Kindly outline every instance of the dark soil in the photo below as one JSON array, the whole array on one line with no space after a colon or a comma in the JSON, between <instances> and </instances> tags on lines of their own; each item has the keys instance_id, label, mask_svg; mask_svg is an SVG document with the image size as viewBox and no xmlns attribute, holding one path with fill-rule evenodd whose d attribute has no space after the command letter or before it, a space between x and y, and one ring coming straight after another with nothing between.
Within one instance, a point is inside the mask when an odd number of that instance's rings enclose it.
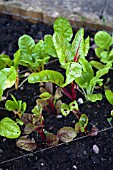
<instances>
[{"instance_id":1,"label":"dark soil","mask_svg":"<svg viewBox=\"0 0 113 170\"><path fill-rule=\"evenodd\" d=\"M18 148L17 148L15 144L16 140L10 140L0 136L0 168L4 170L30 170L34 169L39 170L69 170L73 169L82 170L113 170L113 129L109 129L99 133L96 137L83 137L68 144L62 144L57 147L46 149L39 151L38 149L34 152L29 153ZM18 48L18 39L22 34L27 34L33 37L37 41L43 38L45 34L52 34L53 32L52 27L43 23L32 24L28 22L22 21L13 20L10 16L4 15L0 15L0 53L5 53L13 57L13 55ZM113 110L113 106L108 103L105 98L103 100L95 103L88 102L80 105L79 107L80 111L88 116L89 120L89 127L93 125L97 127L100 131L103 129L110 128L110 124L107 122L107 118L110 117L110 111ZM26 82L18 91L14 90L11 92L9 92L9 99L11 94L15 95L18 100L22 100L27 102L27 112L28 114L35 105L35 102L39 94L39 88L38 84L33 85ZM45 123L46 129L55 134L61 127L66 126L72 126L73 128L76 119L74 115L70 114L68 117L59 119L54 115L50 114L51 115L45 116ZM14 115L10 112L0 109L0 120L6 116L13 117ZM92 38L91 44L93 45L93 38L96 31L87 29L85 31L85 35L90 35ZM113 83L112 72L110 72L109 75L105 76L105 81L109 76L111 79L109 85L113 91ZM99 154L94 153L93 148L95 144L99 147ZM94 52L91 48L88 55L90 58L94 57ZM55 63L55 65L48 65L47 68L51 69L55 69L55 66L59 63ZM4 107L4 102L1 102L0 107ZM50 128L54 126L53 130ZM76 29L73 30L76 32Z\"/></svg>"}]
</instances>

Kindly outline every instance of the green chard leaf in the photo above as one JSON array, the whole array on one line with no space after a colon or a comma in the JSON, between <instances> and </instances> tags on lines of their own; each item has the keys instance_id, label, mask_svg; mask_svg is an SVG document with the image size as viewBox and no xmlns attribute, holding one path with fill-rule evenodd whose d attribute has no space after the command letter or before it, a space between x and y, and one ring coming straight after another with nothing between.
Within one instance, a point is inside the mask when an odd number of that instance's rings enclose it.
<instances>
[{"instance_id":1,"label":"green chard leaf","mask_svg":"<svg viewBox=\"0 0 113 170\"><path fill-rule=\"evenodd\" d=\"M44 46L45 50L49 55L53 57L57 57L57 54L54 46L53 39L52 35L45 35L44 40Z\"/></svg>"},{"instance_id":2,"label":"green chard leaf","mask_svg":"<svg viewBox=\"0 0 113 170\"><path fill-rule=\"evenodd\" d=\"M75 126L75 132L77 133L81 132L85 132L85 129L88 123L88 118L86 114L82 114L79 120L80 121L76 123Z\"/></svg>"},{"instance_id":3,"label":"green chard leaf","mask_svg":"<svg viewBox=\"0 0 113 170\"><path fill-rule=\"evenodd\" d=\"M28 82L30 83L45 82L51 82L56 84L60 86L62 86L62 85L64 82L64 78L62 74L56 71L52 70L44 70L38 73L32 73L28 78Z\"/></svg>"},{"instance_id":4,"label":"green chard leaf","mask_svg":"<svg viewBox=\"0 0 113 170\"><path fill-rule=\"evenodd\" d=\"M12 87L15 83L16 79L16 74L17 74L15 69L12 65L11 68L5 68L1 70L0 71L0 75L1 79L0 84L0 101L2 96L3 95L3 91L8 88Z\"/></svg>"},{"instance_id":5,"label":"green chard leaf","mask_svg":"<svg viewBox=\"0 0 113 170\"><path fill-rule=\"evenodd\" d=\"M19 127L16 122L15 122L11 119L8 117L6 117L0 121L0 135L5 137L8 138L12 139L17 138L20 136L21 132L20 128Z\"/></svg>"},{"instance_id":6,"label":"green chard leaf","mask_svg":"<svg viewBox=\"0 0 113 170\"><path fill-rule=\"evenodd\" d=\"M93 61L90 61L91 66L92 66L97 69L100 70L98 69L103 69L104 68L104 64L101 63L97 61L91 60Z\"/></svg>"},{"instance_id":7,"label":"green chard leaf","mask_svg":"<svg viewBox=\"0 0 113 170\"><path fill-rule=\"evenodd\" d=\"M15 97L12 95L11 96L13 100L13 101L11 100L7 100L5 104L5 108L10 111L14 111L15 115L16 113L19 114L23 114L25 112L26 108L26 102L23 102L22 104L22 100L17 101Z\"/></svg>"},{"instance_id":8,"label":"green chard leaf","mask_svg":"<svg viewBox=\"0 0 113 170\"><path fill-rule=\"evenodd\" d=\"M55 34L56 33L61 33L59 34L63 35L63 37L69 41L71 41L73 34L72 28L70 24L66 18L63 18L62 17L58 18L54 23L54 27L53 25L54 29Z\"/></svg>"},{"instance_id":9,"label":"green chard leaf","mask_svg":"<svg viewBox=\"0 0 113 170\"><path fill-rule=\"evenodd\" d=\"M88 94L87 97L88 100L92 102L96 102L98 100L102 100L102 94Z\"/></svg>"},{"instance_id":10,"label":"green chard leaf","mask_svg":"<svg viewBox=\"0 0 113 170\"><path fill-rule=\"evenodd\" d=\"M11 67L13 62L8 55L4 54L1 54L0 57L0 70L7 67L7 66Z\"/></svg>"},{"instance_id":11,"label":"green chard leaf","mask_svg":"<svg viewBox=\"0 0 113 170\"><path fill-rule=\"evenodd\" d=\"M75 109L76 110L78 110L78 105L76 101L76 100L72 102L68 105L64 103L61 105L61 111L62 115L66 117L69 113Z\"/></svg>"},{"instance_id":12,"label":"green chard leaf","mask_svg":"<svg viewBox=\"0 0 113 170\"><path fill-rule=\"evenodd\" d=\"M72 50L75 51L75 56L78 55L80 55L80 57L85 57L87 54L90 46L89 45L89 37L87 37L84 41L84 30L82 27L76 34L74 39L72 43Z\"/></svg>"},{"instance_id":13,"label":"green chard leaf","mask_svg":"<svg viewBox=\"0 0 113 170\"><path fill-rule=\"evenodd\" d=\"M51 98L51 94L47 92L45 92L40 95L39 96L42 100L46 100L50 98Z\"/></svg>"},{"instance_id":14,"label":"green chard leaf","mask_svg":"<svg viewBox=\"0 0 113 170\"><path fill-rule=\"evenodd\" d=\"M23 35L23 36L19 38L19 43L18 41L20 53L20 64L24 66L26 66L32 70L35 71L39 71L44 69L44 63L45 65L48 61L50 57L49 56L45 50L44 42L45 41L41 40L35 45L35 43L33 39L28 35Z\"/></svg>"},{"instance_id":15,"label":"green chard leaf","mask_svg":"<svg viewBox=\"0 0 113 170\"><path fill-rule=\"evenodd\" d=\"M96 33L94 39L94 40L96 44L99 48L109 50L112 40L111 35L104 31L100 31Z\"/></svg>"},{"instance_id":16,"label":"green chard leaf","mask_svg":"<svg viewBox=\"0 0 113 170\"><path fill-rule=\"evenodd\" d=\"M113 105L113 92L110 90L106 90L105 93L105 95L107 99L109 102L110 103Z\"/></svg>"},{"instance_id":17,"label":"green chard leaf","mask_svg":"<svg viewBox=\"0 0 113 170\"><path fill-rule=\"evenodd\" d=\"M71 49L71 45L64 36L63 34L59 33L54 33L53 37L53 41L57 55L59 59L59 61L63 68L64 66L65 68L65 65L68 61L73 60L74 56L74 53Z\"/></svg>"}]
</instances>

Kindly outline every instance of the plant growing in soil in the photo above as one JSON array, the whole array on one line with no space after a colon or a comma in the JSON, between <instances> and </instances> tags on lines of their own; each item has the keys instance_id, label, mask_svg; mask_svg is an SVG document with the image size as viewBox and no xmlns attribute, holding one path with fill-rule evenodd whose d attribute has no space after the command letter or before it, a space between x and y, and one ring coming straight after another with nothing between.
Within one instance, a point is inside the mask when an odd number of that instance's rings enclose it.
<instances>
[{"instance_id":1,"label":"plant growing in soil","mask_svg":"<svg viewBox=\"0 0 113 170\"><path fill-rule=\"evenodd\" d=\"M109 62L113 63L113 51L112 47L113 43L113 34L112 36L108 33L104 31L100 31L96 33L94 39L95 43L97 47L95 48L95 52L100 61L101 62L96 61L92 61L90 62L92 66L93 66L98 69L103 68L105 64ZM111 66L112 68L112 65Z\"/></svg>"},{"instance_id":2,"label":"plant growing in soil","mask_svg":"<svg viewBox=\"0 0 113 170\"><path fill-rule=\"evenodd\" d=\"M19 48L14 55L14 59L12 61L9 56L1 54L0 59L1 63L0 70L0 74L2 78L0 85L0 97L2 98L3 93L5 89L9 88L16 84L15 88L18 89L19 78L22 76L19 73L19 67L20 65L28 68L31 73L28 77L28 83L34 84L35 83L39 83L44 87L40 87L40 92L39 97L36 101L37 105L28 113L25 113L26 107L26 103L21 100L17 101L15 97L12 95L13 100L7 100L5 104L6 109L13 112L17 117L16 122L11 119L7 117L2 119L0 122L0 135L9 138L19 138L16 143L17 146L25 150L31 151L37 148L35 147L49 146L53 146L58 145L59 141L66 142L70 142L76 137L78 133L88 134L92 136L97 133L97 129L93 127L90 133L87 128L88 124L88 118L86 114L82 114L79 110L77 100L77 93L81 94L85 97L86 101L96 102L98 100L102 100L102 94L97 91L96 86L103 87L103 76L108 73L112 66L113 50L110 50L111 46L113 43L113 37L107 33L103 32L98 32L95 36L95 43L97 44L96 53L102 63L98 63L97 61L93 61L89 62L87 59L87 55L90 47L90 37L84 38L84 30L82 27L76 34L74 38L72 28L67 19L63 18L58 18L54 24L54 35L45 35L44 40L40 40L36 45L32 38L28 35L24 35L20 37L18 42ZM61 113L66 119L72 113L76 116L77 120L74 126L76 127L65 126L59 129L55 135L46 130L44 116L45 110L48 115L52 114L57 116ZM50 57L52 59L57 58L62 69L64 73L62 73L57 70L53 70L45 69L44 67L48 62ZM113 92L107 89L105 92L105 96L110 103L113 104ZM94 66L99 69L95 71L92 66ZM106 40L105 44L102 42ZM101 36L105 38L101 39ZM66 95L68 97L65 99ZM22 133L22 136L19 135Z\"/></svg>"}]
</instances>

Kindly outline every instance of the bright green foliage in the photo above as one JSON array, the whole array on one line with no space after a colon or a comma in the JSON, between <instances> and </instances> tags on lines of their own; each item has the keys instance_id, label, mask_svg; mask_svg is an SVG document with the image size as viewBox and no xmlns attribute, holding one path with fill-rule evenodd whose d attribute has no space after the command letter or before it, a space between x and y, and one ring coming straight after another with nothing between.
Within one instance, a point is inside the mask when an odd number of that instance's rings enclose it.
<instances>
[{"instance_id":1,"label":"bright green foliage","mask_svg":"<svg viewBox=\"0 0 113 170\"><path fill-rule=\"evenodd\" d=\"M97 69L99 70L100 69L104 68L105 65L97 61L91 60L90 62L91 66L92 66Z\"/></svg>"},{"instance_id":2,"label":"bright green foliage","mask_svg":"<svg viewBox=\"0 0 113 170\"><path fill-rule=\"evenodd\" d=\"M78 110L78 105L76 101L71 102L69 105L68 105L64 103L61 105L61 112L63 116L67 116L69 113L75 109L76 110Z\"/></svg>"},{"instance_id":3,"label":"bright green foliage","mask_svg":"<svg viewBox=\"0 0 113 170\"><path fill-rule=\"evenodd\" d=\"M90 40L88 36L85 40L84 37L84 30L82 27L76 34L74 39L72 43L72 50L76 52L78 51L78 55L79 53L80 57L83 57L87 56L88 51L90 46L89 45L89 40Z\"/></svg>"},{"instance_id":4,"label":"bright green foliage","mask_svg":"<svg viewBox=\"0 0 113 170\"><path fill-rule=\"evenodd\" d=\"M40 40L36 45L34 41L29 35L24 35L19 38L18 46L19 45L20 54L19 58L20 58L19 64L25 66L26 66L32 71L39 71L44 69L44 64L46 64L48 62L49 58L48 54L45 51L44 45L44 41Z\"/></svg>"},{"instance_id":5,"label":"bright green foliage","mask_svg":"<svg viewBox=\"0 0 113 170\"><path fill-rule=\"evenodd\" d=\"M37 105L32 109L32 111L38 118L42 113L42 109L43 109L41 104Z\"/></svg>"},{"instance_id":6,"label":"bright green foliage","mask_svg":"<svg viewBox=\"0 0 113 170\"><path fill-rule=\"evenodd\" d=\"M83 28L79 30L76 34L74 39L72 43L69 42L72 40L73 34L72 28L70 24L67 19L60 17L55 22L53 28L54 26L54 32L53 36L49 35L46 35L44 38L44 43L45 51L51 56L56 57L58 58L60 63L63 68L65 68L66 63L71 62L73 62L75 58L81 57L85 57L87 55L89 48L89 38L88 36L85 40L84 37L84 30Z\"/></svg>"},{"instance_id":7,"label":"bright green foliage","mask_svg":"<svg viewBox=\"0 0 113 170\"><path fill-rule=\"evenodd\" d=\"M86 114L82 114L79 120L75 125L75 132L77 133L81 132L85 132L85 129L88 123L88 116L87 118Z\"/></svg>"},{"instance_id":8,"label":"bright green foliage","mask_svg":"<svg viewBox=\"0 0 113 170\"><path fill-rule=\"evenodd\" d=\"M53 36L53 41L57 55L60 63L62 67L65 67L65 64L70 61L75 59L74 58L75 51L72 51L72 49L71 45L68 41L64 36L64 34L59 33L61 32L57 33L55 32Z\"/></svg>"},{"instance_id":9,"label":"bright green foliage","mask_svg":"<svg viewBox=\"0 0 113 170\"><path fill-rule=\"evenodd\" d=\"M0 56L0 70L7 67L7 66L10 67L11 67L13 62L8 55L2 54Z\"/></svg>"},{"instance_id":10,"label":"bright green foliage","mask_svg":"<svg viewBox=\"0 0 113 170\"><path fill-rule=\"evenodd\" d=\"M9 118L10 117L6 117L0 121L0 135L5 137L8 138L12 139L17 138L20 136L21 132L20 128L19 127L16 122Z\"/></svg>"},{"instance_id":11,"label":"bright green foliage","mask_svg":"<svg viewBox=\"0 0 113 170\"><path fill-rule=\"evenodd\" d=\"M66 18L63 18L62 17L58 18L54 23L54 27L53 25L54 28L54 32L56 33L59 33L63 35L63 37L69 41L71 41L73 35L72 28L70 24Z\"/></svg>"},{"instance_id":12,"label":"bright green foliage","mask_svg":"<svg viewBox=\"0 0 113 170\"><path fill-rule=\"evenodd\" d=\"M47 92L42 93L39 97L43 100L46 100L50 98L51 96L51 94Z\"/></svg>"},{"instance_id":13,"label":"bright green foliage","mask_svg":"<svg viewBox=\"0 0 113 170\"><path fill-rule=\"evenodd\" d=\"M57 54L53 43L53 39L52 35L45 35L44 38L44 46L46 51L49 55L53 57L57 57Z\"/></svg>"},{"instance_id":14,"label":"bright green foliage","mask_svg":"<svg viewBox=\"0 0 113 170\"><path fill-rule=\"evenodd\" d=\"M30 83L45 82L51 82L57 84L59 86L61 86L64 82L64 78L62 74L56 71L50 70L44 70L38 73L32 73L28 78L28 82Z\"/></svg>"},{"instance_id":15,"label":"bright green foliage","mask_svg":"<svg viewBox=\"0 0 113 170\"><path fill-rule=\"evenodd\" d=\"M110 48L113 43L113 37L111 35L104 31L100 31L96 33L94 39L97 46L97 48L95 50L96 54L100 59L101 62L106 63L109 61L111 61L113 64L113 48L111 51Z\"/></svg>"},{"instance_id":16,"label":"bright green foliage","mask_svg":"<svg viewBox=\"0 0 113 170\"><path fill-rule=\"evenodd\" d=\"M2 96L3 95L3 91L8 88L12 87L15 83L16 77L16 71L14 67L12 65L11 68L5 68L1 70L0 71L0 79L1 77L0 84L0 101Z\"/></svg>"},{"instance_id":17,"label":"bright green foliage","mask_svg":"<svg viewBox=\"0 0 113 170\"><path fill-rule=\"evenodd\" d=\"M110 90L106 90L105 93L105 95L107 99L109 102L110 103L113 105L113 92Z\"/></svg>"},{"instance_id":18,"label":"bright green foliage","mask_svg":"<svg viewBox=\"0 0 113 170\"><path fill-rule=\"evenodd\" d=\"M17 101L15 97L13 95L11 96L13 100L14 101L10 100L7 100L5 104L5 108L10 111L12 111L16 114L19 115L20 118L22 113L23 114L25 112L26 108L26 102L23 102L22 104L22 100Z\"/></svg>"},{"instance_id":19,"label":"bright green foliage","mask_svg":"<svg viewBox=\"0 0 113 170\"><path fill-rule=\"evenodd\" d=\"M101 79L102 76L108 73L108 72L111 67L111 62L109 62L104 66L105 67L97 71L95 76L94 77L94 72L91 65L90 64L85 58L81 58L80 60L79 58L79 62L81 63L83 69L82 74L83 75L79 77L75 77L75 81L78 85L83 91L84 95L85 95L86 99L91 101L94 102L97 100L101 100L102 99L102 95L100 94L93 94L95 87L98 83L99 86L102 86L103 82L103 79Z\"/></svg>"},{"instance_id":20,"label":"bright green foliage","mask_svg":"<svg viewBox=\"0 0 113 170\"><path fill-rule=\"evenodd\" d=\"M75 77L78 78L76 77L81 77L82 75L82 67L80 63L76 62L69 62L71 63L67 63L66 66L66 83L68 84L72 82L74 79L75 81Z\"/></svg>"}]
</instances>

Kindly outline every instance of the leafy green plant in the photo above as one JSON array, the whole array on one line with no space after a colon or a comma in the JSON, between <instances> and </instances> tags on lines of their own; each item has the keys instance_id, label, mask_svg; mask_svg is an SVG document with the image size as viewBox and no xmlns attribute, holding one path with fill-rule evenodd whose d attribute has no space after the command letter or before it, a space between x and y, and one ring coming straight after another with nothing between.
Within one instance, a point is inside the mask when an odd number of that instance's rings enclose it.
<instances>
[{"instance_id":1,"label":"leafy green plant","mask_svg":"<svg viewBox=\"0 0 113 170\"><path fill-rule=\"evenodd\" d=\"M83 132L81 133L86 132L87 132L87 129L86 128L88 124L88 116L87 118L86 114L81 114L79 121L75 124L75 132L78 133Z\"/></svg>"},{"instance_id":2,"label":"leafy green plant","mask_svg":"<svg viewBox=\"0 0 113 170\"><path fill-rule=\"evenodd\" d=\"M17 51L19 59L19 64L27 67L33 72L44 70L44 63L45 65L48 61L50 57L49 56L46 52L45 50L44 41L42 40L40 40L36 45L33 39L28 35L24 35L20 37L18 42L19 48L18 53Z\"/></svg>"},{"instance_id":3,"label":"leafy green plant","mask_svg":"<svg viewBox=\"0 0 113 170\"><path fill-rule=\"evenodd\" d=\"M113 105L113 93L110 89L106 89L108 90L105 90L105 95L107 99L109 102L110 103Z\"/></svg>"},{"instance_id":4,"label":"leafy green plant","mask_svg":"<svg viewBox=\"0 0 113 170\"><path fill-rule=\"evenodd\" d=\"M113 49L111 47L113 44L113 36L112 36L108 33L104 31L100 31L96 33L94 38L95 44L98 46L95 48L95 52L97 56L97 58L98 56L101 62L95 61L93 60L90 62L92 66L98 69L102 68L105 66L103 65L109 62L113 63ZM112 65L111 66L112 68Z\"/></svg>"},{"instance_id":5,"label":"leafy green plant","mask_svg":"<svg viewBox=\"0 0 113 170\"><path fill-rule=\"evenodd\" d=\"M0 101L2 98L2 96L5 89L10 88L15 84L16 78L16 74L17 76L15 68L12 66L9 68L4 68L0 70L0 75L1 79L0 84Z\"/></svg>"},{"instance_id":6,"label":"leafy green plant","mask_svg":"<svg viewBox=\"0 0 113 170\"><path fill-rule=\"evenodd\" d=\"M77 112L78 108L78 105L76 101L71 102L69 105L68 105L64 103L61 105L61 111L62 115L67 116L71 111L76 110Z\"/></svg>"},{"instance_id":7,"label":"leafy green plant","mask_svg":"<svg viewBox=\"0 0 113 170\"><path fill-rule=\"evenodd\" d=\"M39 94L40 99L37 99L36 103L37 101L37 107L40 107L41 106L43 110L45 110L49 113L53 112L51 113L57 115L61 112L61 107L60 109L62 102L60 99L62 96L61 91L60 93L59 89L56 89L55 94L53 95L48 92L47 92L45 88L43 88L44 93L43 91L41 94L40 96Z\"/></svg>"},{"instance_id":8,"label":"leafy green plant","mask_svg":"<svg viewBox=\"0 0 113 170\"><path fill-rule=\"evenodd\" d=\"M5 108L10 111L13 111L15 115L18 115L21 119L22 114L25 112L26 108L26 102L23 102L22 104L22 100L17 101L15 97L12 95L11 96L13 100L14 101L10 100L7 100L5 104Z\"/></svg>"},{"instance_id":9,"label":"leafy green plant","mask_svg":"<svg viewBox=\"0 0 113 170\"><path fill-rule=\"evenodd\" d=\"M16 122L9 118L10 117L7 117L3 118L0 122L0 136L3 136L11 139L18 138L20 136L21 132L20 128L19 127Z\"/></svg>"}]
</instances>

